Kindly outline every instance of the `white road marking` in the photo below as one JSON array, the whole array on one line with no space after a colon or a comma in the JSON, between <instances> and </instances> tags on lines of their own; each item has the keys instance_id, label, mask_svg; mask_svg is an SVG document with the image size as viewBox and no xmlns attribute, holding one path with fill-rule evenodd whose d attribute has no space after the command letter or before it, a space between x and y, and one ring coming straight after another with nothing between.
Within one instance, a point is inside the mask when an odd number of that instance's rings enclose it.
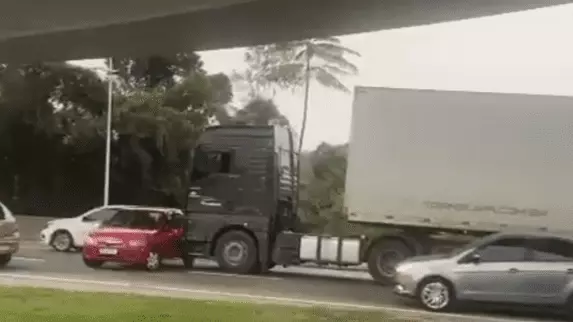
<instances>
[{"instance_id":1,"label":"white road marking","mask_svg":"<svg viewBox=\"0 0 573 322\"><path fill-rule=\"evenodd\" d=\"M15 260L26 261L41 262L45 262L45 259L39 258L21 257L14 257L11 259Z\"/></svg>"},{"instance_id":2,"label":"white road marking","mask_svg":"<svg viewBox=\"0 0 573 322\"><path fill-rule=\"evenodd\" d=\"M4 273L0 273L0 277L3 277L16 279L21 278L21 279L38 280L69 283L90 284L108 286L130 287L134 284L127 282L103 281L97 280L83 279L60 277L49 276L30 274L18 274Z\"/></svg>"},{"instance_id":3,"label":"white road marking","mask_svg":"<svg viewBox=\"0 0 573 322\"><path fill-rule=\"evenodd\" d=\"M209 295L213 296L241 298L257 301L268 301L280 304L291 304L309 306L322 306L362 310L370 310L385 311L393 313L417 314L435 317L446 317L469 321L480 319L480 322L510 322L523 321L523 319L519 319L500 318L477 315L468 315L444 313L431 313L421 310L400 308L389 306L359 305L355 303L322 301L316 300L258 295L245 293L217 291L201 289L193 289L165 286L124 282L107 281L72 278L48 276L29 274L20 274L0 273L0 277L15 279L22 279L68 283L91 284L103 286L118 287L130 287L144 289L149 289L159 291Z\"/></svg>"},{"instance_id":4,"label":"white road marking","mask_svg":"<svg viewBox=\"0 0 573 322\"><path fill-rule=\"evenodd\" d=\"M227 277L240 278L253 279L266 280L284 280L284 278L279 277L267 276L245 275L226 273L211 272L201 271L188 271L189 274L194 275L198 275L219 276Z\"/></svg>"}]
</instances>

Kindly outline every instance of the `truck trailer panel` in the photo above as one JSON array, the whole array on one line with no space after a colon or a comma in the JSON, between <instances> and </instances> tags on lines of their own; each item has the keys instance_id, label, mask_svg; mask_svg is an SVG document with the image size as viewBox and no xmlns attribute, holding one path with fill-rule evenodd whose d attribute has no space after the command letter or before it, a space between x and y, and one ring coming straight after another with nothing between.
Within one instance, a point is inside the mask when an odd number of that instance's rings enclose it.
<instances>
[{"instance_id":1,"label":"truck trailer panel","mask_svg":"<svg viewBox=\"0 0 573 322\"><path fill-rule=\"evenodd\" d=\"M354 100L346 182L345 203L351 222L435 228L440 229L491 232L511 229L526 230L573 231L573 110L573 97L382 88L356 87Z\"/></svg>"}]
</instances>

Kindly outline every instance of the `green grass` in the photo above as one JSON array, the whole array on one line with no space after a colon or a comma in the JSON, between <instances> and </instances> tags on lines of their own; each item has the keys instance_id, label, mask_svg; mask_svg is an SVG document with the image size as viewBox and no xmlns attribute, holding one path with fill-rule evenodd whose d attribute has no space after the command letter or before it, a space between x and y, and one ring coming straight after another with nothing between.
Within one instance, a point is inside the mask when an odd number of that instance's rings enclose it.
<instances>
[{"instance_id":1,"label":"green grass","mask_svg":"<svg viewBox=\"0 0 573 322\"><path fill-rule=\"evenodd\" d=\"M11 287L0 287L0 321L5 322L117 322L214 322L221 321L244 322L368 322L401 322L406 320L381 312L347 311L334 310L323 308L307 308L260 304L235 303L220 301L202 301L122 294L104 293L78 292L39 288Z\"/></svg>"}]
</instances>

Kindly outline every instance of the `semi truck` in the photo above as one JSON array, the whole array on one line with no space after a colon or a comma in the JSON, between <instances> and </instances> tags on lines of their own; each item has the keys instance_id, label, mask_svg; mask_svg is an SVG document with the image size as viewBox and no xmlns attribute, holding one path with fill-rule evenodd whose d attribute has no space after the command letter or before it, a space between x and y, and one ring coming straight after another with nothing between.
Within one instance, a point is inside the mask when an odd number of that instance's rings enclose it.
<instances>
[{"instance_id":1,"label":"semi truck","mask_svg":"<svg viewBox=\"0 0 573 322\"><path fill-rule=\"evenodd\" d=\"M193 152L193 169L186 208L185 252L188 263L199 257L215 259L223 270L244 274L266 273L275 265L288 266L312 263L346 266L367 264L369 273L377 283L391 284L395 265L408 257L442 252L478 237L507 230L573 232L573 97L365 87L355 87L344 202L348 221L369 227L381 227L376 236L324 236L297 231L297 147L294 135L287 127L234 125L210 127L201 135Z\"/></svg>"}]
</instances>

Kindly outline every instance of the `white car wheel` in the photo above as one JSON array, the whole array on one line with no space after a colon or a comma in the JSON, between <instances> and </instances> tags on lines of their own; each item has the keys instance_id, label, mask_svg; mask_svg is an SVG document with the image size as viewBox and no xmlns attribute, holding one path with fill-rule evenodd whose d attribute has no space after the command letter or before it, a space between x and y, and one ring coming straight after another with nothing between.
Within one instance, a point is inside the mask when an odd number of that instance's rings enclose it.
<instances>
[{"instance_id":1,"label":"white car wheel","mask_svg":"<svg viewBox=\"0 0 573 322\"><path fill-rule=\"evenodd\" d=\"M57 251L62 252L66 252L73 248L73 240L71 235L66 231L60 231L55 233L53 237L51 242L51 246Z\"/></svg>"},{"instance_id":2,"label":"white car wheel","mask_svg":"<svg viewBox=\"0 0 573 322\"><path fill-rule=\"evenodd\" d=\"M159 269L161 265L161 259L158 253L154 252L149 252L148 256L146 260L146 269L150 271L155 271Z\"/></svg>"},{"instance_id":3,"label":"white car wheel","mask_svg":"<svg viewBox=\"0 0 573 322\"><path fill-rule=\"evenodd\" d=\"M454 299L454 295L449 285L444 280L440 279L433 279L425 282L421 286L419 292L419 299L422 305L427 309L431 311L444 311L448 309L451 305Z\"/></svg>"}]
</instances>

